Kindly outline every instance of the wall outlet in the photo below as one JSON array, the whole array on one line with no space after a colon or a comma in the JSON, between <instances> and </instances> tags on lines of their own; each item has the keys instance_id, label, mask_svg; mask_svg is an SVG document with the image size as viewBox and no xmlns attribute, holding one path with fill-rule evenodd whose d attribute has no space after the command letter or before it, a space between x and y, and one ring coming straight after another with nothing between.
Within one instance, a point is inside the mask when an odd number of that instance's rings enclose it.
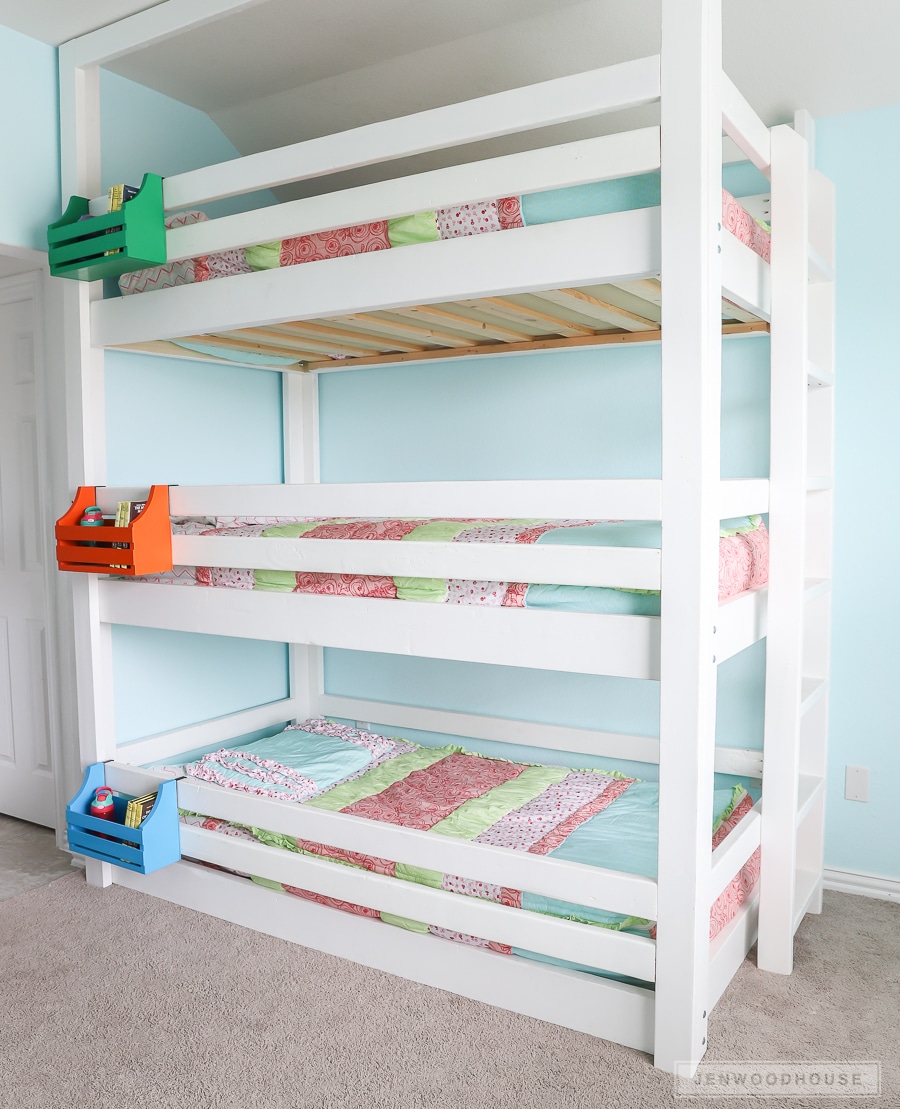
<instances>
[{"instance_id":1,"label":"wall outlet","mask_svg":"<svg viewBox=\"0 0 900 1109\"><path fill-rule=\"evenodd\" d=\"M847 765L845 776L845 798L852 801L869 802L869 769L864 767L857 767Z\"/></svg>"}]
</instances>

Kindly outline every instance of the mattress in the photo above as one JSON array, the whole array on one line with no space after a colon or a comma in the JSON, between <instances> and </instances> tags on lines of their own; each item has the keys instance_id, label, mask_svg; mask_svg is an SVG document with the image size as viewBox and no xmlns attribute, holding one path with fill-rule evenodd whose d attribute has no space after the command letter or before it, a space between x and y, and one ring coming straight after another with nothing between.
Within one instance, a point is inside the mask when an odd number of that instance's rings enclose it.
<instances>
[{"instance_id":1,"label":"mattress","mask_svg":"<svg viewBox=\"0 0 900 1109\"><path fill-rule=\"evenodd\" d=\"M239 274L294 265L398 247L507 230L525 226L523 197L504 197L350 227L346 227L187 259L122 275L119 279L120 292L127 295L188 283L207 281ZM770 231L754 219L726 189L722 189L722 226L766 261L770 260ZM194 210L166 216L166 229L206 221L205 212ZM202 344L184 343L190 349L200 349Z\"/></svg>"},{"instance_id":2,"label":"mattress","mask_svg":"<svg viewBox=\"0 0 900 1109\"><path fill-rule=\"evenodd\" d=\"M454 745L432 748L318 719L289 727L275 737L209 753L176 769L187 775L218 786L451 837L656 878L659 786L611 771L580 770L488 758ZM441 873L191 813L181 813L186 824L463 895L604 928L654 937L653 921ZM532 957L529 953L486 938L462 934L267 880L253 880L314 902L409 929L501 952ZM710 938L715 937L754 890L760 869L757 851L710 909ZM752 807L752 799L741 785L714 792L711 846L716 846Z\"/></svg>"},{"instance_id":3,"label":"mattress","mask_svg":"<svg viewBox=\"0 0 900 1109\"><path fill-rule=\"evenodd\" d=\"M387 599L493 607L531 608L611 614L658 616L661 610L659 591L598 587L458 579L400 577L301 571L176 566L171 572L130 579L165 584ZM330 539L399 542L441 542L659 548L662 526L657 522L570 520L351 519L329 518L294 520L235 517L214 521L182 520L173 522L173 533L213 536L289 538L303 540ZM768 583L768 532L760 516L726 521L719 535L719 602Z\"/></svg>"}]
</instances>

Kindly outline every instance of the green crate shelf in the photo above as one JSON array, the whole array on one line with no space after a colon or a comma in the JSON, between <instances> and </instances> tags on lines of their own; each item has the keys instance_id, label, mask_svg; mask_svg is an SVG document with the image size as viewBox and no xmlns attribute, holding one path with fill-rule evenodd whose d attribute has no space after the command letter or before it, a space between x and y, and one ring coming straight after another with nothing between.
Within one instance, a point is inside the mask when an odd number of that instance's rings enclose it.
<instances>
[{"instance_id":1,"label":"green crate shelf","mask_svg":"<svg viewBox=\"0 0 900 1109\"><path fill-rule=\"evenodd\" d=\"M80 218L88 214L88 199L76 196L71 198L62 217L47 227L50 271L53 276L84 280L96 280L167 263L166 240L161 176L149 173L144 176L139 192L118 211L87 219Z\"/></svg>"}]
</instances>

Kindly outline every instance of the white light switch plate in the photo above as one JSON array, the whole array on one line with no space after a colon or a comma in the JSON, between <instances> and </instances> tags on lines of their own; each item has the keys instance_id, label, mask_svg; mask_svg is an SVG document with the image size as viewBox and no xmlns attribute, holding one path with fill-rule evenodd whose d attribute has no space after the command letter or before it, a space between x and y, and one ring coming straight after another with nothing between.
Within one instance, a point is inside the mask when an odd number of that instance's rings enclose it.
<instances>
[{"instance_id":1,"label":"white light switch plate","mask_svg":"<svg viewBox=\"0 0 900 1109\"><path fill-rule=\"evenodd\" d=\"M867 802L869 798L869 769L864 767L856 767L847 765L846 769L845 782L845 799L854 801Z\"/></svg>"}]
</instances>

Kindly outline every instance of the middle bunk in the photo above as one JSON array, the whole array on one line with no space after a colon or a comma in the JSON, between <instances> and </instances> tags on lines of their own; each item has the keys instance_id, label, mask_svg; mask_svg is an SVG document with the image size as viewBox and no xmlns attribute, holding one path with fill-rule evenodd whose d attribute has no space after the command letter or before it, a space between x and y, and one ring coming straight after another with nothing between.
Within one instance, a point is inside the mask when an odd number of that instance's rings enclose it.
<instances>
[{"instance_id":1,"label":"middle bunk","mask_svg":"<svg viewBox=\"0 0 900 1109\"><path fill-rule=\"evenodd\" d=\"M351 649L659 680L660 527L651 508L659 495L658 481L573 481L222 487L171 487L173 571L162 574L99 582L100 616L105 622ZM766 481L723 483L719 557L718 658L724 661L765 635L768 534L760 515L730 516L728 506L751 497L766 511ZM543 494L546 505L631 507L631 511L527 519L510 512L521 498L540 508ZM352 508L367 504L396 506L392 515L322 517L308 511L320 502ZM426 496L433 506L475 503L480 511L436 518L419 514ZM100 506L110 510L127 490L98 490Z\"/></svg>"}]
</instances>

